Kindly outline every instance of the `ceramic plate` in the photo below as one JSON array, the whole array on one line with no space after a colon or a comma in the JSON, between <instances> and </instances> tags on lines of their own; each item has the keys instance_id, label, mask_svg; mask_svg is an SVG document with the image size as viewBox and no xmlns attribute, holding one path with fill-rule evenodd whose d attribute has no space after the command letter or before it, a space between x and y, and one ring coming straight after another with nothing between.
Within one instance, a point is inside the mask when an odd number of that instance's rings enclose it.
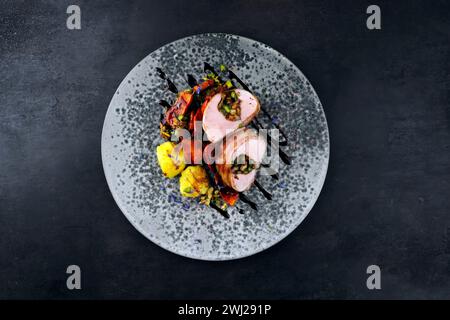
<instances>
[{"instance_id":1,"label":"ceramic plate","mask_svg":"<svg viewBox=\"0 0 450 320\"><path fill-rule=\"evenodd\" d=\"M326 176L329 157L329 140L327 123L319 98L309 82L298 68L285 57L265 44L240 36L224 34L202 34L181 39L163 46L150 54L134 67L122 82L111 100L105 119L102 136L102 162L109 187L117 204L134 227L150 240L163 248L183 256L206 260L228 260L248 256L266 249L280 241L294 230L308 214L318 197ZM230 219L225 219L213 209L199 204L193 199L181 198L177 178L171 180L164 178L157 163L155 148L164 141L159 136L160 99L173 101L175 95L168 91L166 82L159 77L156 68L161 67L179 89L188 87L185 75L192 74L199 80L203 75L204 61L215 67L224 64L241 78L259 98L261 103L273 116L270 122L261 112L257 117L266 127L271 125L271 121L279 124L282 130L288 134L288 145L280 148L292 157L292 165L285 165L280 161L279 181L267 176L258 177L258 181L273 194L273 200L269 201L254 187L245 194L260 205L257 212L239 201L239 208L245 210L244 215L235 208L229 208Z\"/></svg>"}]
</instances>

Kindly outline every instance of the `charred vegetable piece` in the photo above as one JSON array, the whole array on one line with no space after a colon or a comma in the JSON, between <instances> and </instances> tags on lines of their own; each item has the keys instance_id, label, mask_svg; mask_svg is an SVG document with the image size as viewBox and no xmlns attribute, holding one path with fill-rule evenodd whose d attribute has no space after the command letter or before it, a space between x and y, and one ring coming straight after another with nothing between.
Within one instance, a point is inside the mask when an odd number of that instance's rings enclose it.
<instances>
[{"instance_id":1,"label":"charred vegetable piece","mask_svg":"<svg viewBox=\"0 0 450 320\"><path fill-rule=\"evenodd\" d=\"M212 86L215 82L214 79L208 79L208 78L200 84L194 87L192 90L194 93L199 94L204 91L208 88Z\"/></svg>"},{"instance_id":2,"label":"charred vegetable piece","mask_svg":"<svg viewBox=\"0 0 450 320\"><path fill-rule=\"evenodd\" d=\"M234 206L237 201L239 198L239 193L229 188L225 188L220 191L220 194L222 198L228 205L233 206Z\"/></svg>"},{"instance_id":3,"label":"charred vegetable piece","mask_svg":"<svg viewBox=\"0 0 450 320\"><path fill-rule=\"evenodd\" d=\"M189 119L188 115L189 107L193 100L193 94L191 90L187 90L180 93L177 99L173 105L169 108L165 116L165 123L171 126L172 128L185 127L187 126Z\"/></svg>"},{"instance_id":4,"label":"charred vegetable piece","mask_svg":"<svg viewBox=\"0 0 450 320\"><path fill-rule=\"evenodd\" d=\"M175 143L168 141L158 146L156 150L157 154L157 159L161 169L164 175L168 178L172 178L176 176L185 169L185 165L183 153L182 148L176 148L177 145Z\"/></svg>"},{"instance_id":5,"label":"charred vegetable piece","mask_svg":"<svg viewBox=\"0 0 450 320\"><path fill-rule=\"evenodd\" d=\"M180 179L180 191L183 197L197 197L203 195L207 193L209 188L209 182L207 174L205 170L202 166L188 166L182 173Z\"/></svg>"}]
</instances>

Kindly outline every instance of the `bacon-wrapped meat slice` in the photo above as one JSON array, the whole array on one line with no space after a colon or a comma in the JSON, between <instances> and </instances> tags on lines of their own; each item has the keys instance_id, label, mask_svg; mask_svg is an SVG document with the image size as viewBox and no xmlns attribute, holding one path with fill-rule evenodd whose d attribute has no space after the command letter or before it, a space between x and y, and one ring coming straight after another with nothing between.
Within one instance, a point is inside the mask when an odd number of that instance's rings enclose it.
<instances>
[{"instance_id":1,"label":"bacon-wrapped meat slice","mask_svg":"<svg viewBox=\"0 0 450 320\"><path fill-rule=\"evenodd\" d=\"M264 157L267 146L266 140L255 130L251 129L242 128L230 135L226 136L218 149L219 151L216 160L216 164L217 170L221 177L224 184L238 192L248 190L254 182L256 175L256 171L259 167Z\"/></svg>"}]
</instances>

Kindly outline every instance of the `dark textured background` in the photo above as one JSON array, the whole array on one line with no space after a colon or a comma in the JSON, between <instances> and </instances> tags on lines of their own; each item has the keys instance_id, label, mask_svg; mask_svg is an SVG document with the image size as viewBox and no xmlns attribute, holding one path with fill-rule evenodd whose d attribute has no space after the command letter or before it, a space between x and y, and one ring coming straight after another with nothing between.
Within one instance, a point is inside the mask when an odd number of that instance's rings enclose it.
<instances>
[{"instance_id":1,"label":"dark textured background","mask_svg":"<svg viewBox=\"0 0 450 320\"><path fill-rule=\"evenodd\" d=\"M159 1L56 1L0 1L0 298L450 298L450 22L450 6L447 1L373 1L382 8L382 31L368 31L365 26L367 1ZM264 252L245 259L220 263L196 261L166 252L141 236L119 211L108 189L101 166L100 139L104 116L115 89L131 68L149 53L166 43L185 36L204 32L228 32L250 37L268 44L283 53L297 65L311 81L323 103L329 125L331 140L331 156L328 176L318 202L301 226L285 240ZM70 291L65 288L66 266L77 263L82 269L82 291ZM69 31L66 27L66 7L75 3L82 7L82 31ZM382 291L366 290L366 267L376 263L382 268Z\"/></svg>"}]
</instances>

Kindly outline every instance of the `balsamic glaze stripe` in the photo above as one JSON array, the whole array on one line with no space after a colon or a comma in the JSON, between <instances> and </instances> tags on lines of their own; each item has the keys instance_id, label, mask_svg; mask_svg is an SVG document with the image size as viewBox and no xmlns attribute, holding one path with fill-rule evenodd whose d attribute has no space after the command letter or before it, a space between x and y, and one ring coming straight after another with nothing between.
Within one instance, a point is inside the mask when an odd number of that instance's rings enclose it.
<instances>
[{"instance_id":1,"label":"balsamic glaze stripe","mask_svg":"<svg viewBox=\"0 0 450 320\"><path fill-rule=\"evenodd\" d=\"M190 74L187 75L187 80L188 84L191 88L195 87L198 83L194 76L193 76Z\"/></svg>"},{"instance_id":2,"label":"balsamic glaze stripe","mask_svg":"<svg viewBox=\"0 0 450 320\"><path fill-rule=\"evenodd\" d=\"M247 204L253 209L257 211L258 210L257 207L256 203L255 203L248 198L247 196L242 193L239 193L239 197L243 202Z\"/></svg>"},{"instance_id":3,"label":"balsamic glaze stripe","mask_svg":"<svg viewBox=\"0 0 450 320\"><path fill-rule=\"evenodd\" d=\"M166 108L170 108L171 107L170 103L165 100L160 100L159 104L164 107Z\"/></svg>"},{"instance_id":4,"label":"balsamic glaze stripe","mask_svg":"<svg viewBox=\"0 0 450 320\"><path fill-rule=\"evenodd\" d=\"M210 207L214 209L220 213L221 215L227 219L231 218L230 217L230 216L227 211L222 209L213 203L210 203Z\"/></svg>"},{"instance_id":5,"label":"balsamic glaze stripe","mask_svg":"<svg viewBox=\"0 0 450 320\"><path fill-rule=\"evenodd\" d=\"M172 92L173 93L178 94L178 92L179 92L177 88L172 81L168 78L165 80L167 80L168 90Z\"/></svg>"},{"instance_id":6,"label":"balsamic glaze stripe","mask_svg":"<svg viewBox=\"0 0 450 320\"><path fill-rule=\"evenodd\" d=\"M158 76L162 79L166 79L166 75L161 68L157 67L156 69L158 73Z\"/></svg>"},{"instance_id":7,"label":"balsamic glaze stripe","mask_svg":"<svg viewBox=\"0 0 450 320\"><path fill-rule=\"evenodd\" d=\"M263 187L259 182L255 179L254 183L257 188L261 191L266 198L266 199L271 200L272 200L272 195L265 189Z\"/></svg>"}]
</instances>

